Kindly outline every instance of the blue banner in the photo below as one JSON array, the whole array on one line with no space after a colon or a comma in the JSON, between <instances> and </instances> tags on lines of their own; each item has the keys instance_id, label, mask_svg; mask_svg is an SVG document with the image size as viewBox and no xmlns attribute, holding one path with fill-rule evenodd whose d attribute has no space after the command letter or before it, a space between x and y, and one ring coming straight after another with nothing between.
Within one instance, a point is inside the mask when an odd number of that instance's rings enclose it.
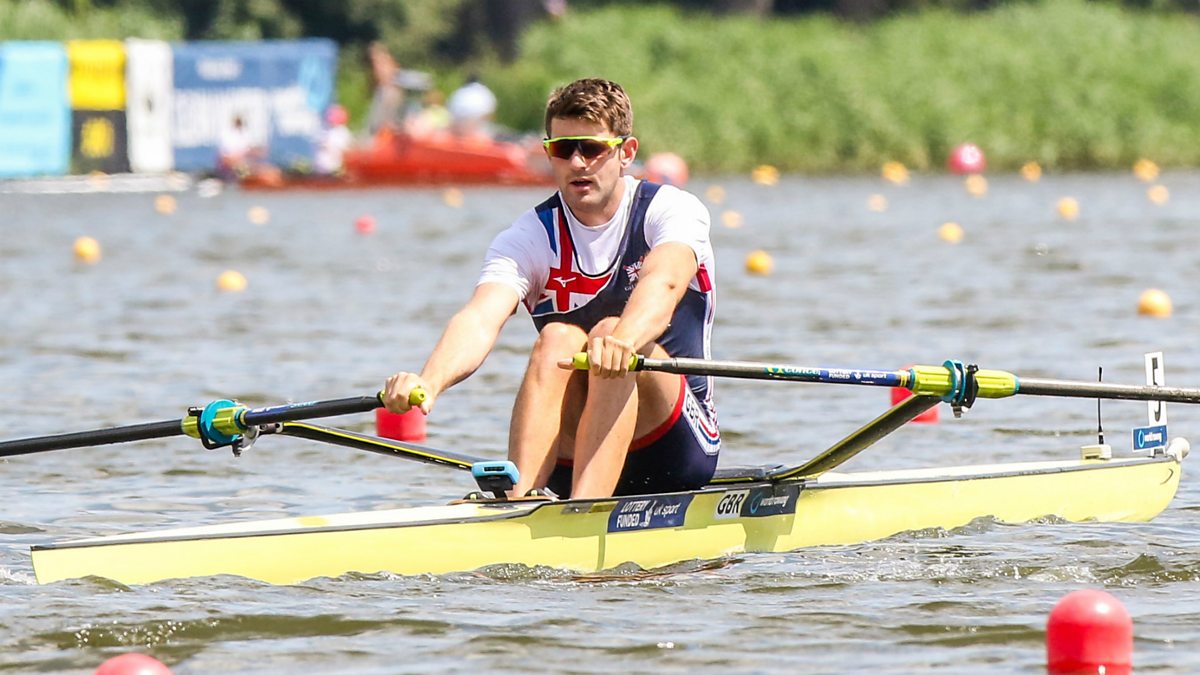
<instances>
[{"instance_id":1,"label":"blue banner","mask_svg":"<svg viewBox=\"0 0 1200 675\"><path fill-rule=\"evenodd\" d=\"M263 152L270 163L285 169L302 169L311 165L315 142L322 129L323 113L332 100L337 54L335 42L324 38L288 41L179 43L172 45L174 85L171 135L176 170L203 171L216 169L221 141L234 131Z\"/></svg>"},{"instance_id":2,"label":"blue banner","mask_svg":"<svg viewBox=\"0 0 1200 675\"><path fill-rule=\"evenodd\" d=\"M41 175L61 175L67 173L70 154L71 118L67 94L68 61L63 44L48 42L0 42L0 177L25 177Z\"/></svg>"}]
</instances>

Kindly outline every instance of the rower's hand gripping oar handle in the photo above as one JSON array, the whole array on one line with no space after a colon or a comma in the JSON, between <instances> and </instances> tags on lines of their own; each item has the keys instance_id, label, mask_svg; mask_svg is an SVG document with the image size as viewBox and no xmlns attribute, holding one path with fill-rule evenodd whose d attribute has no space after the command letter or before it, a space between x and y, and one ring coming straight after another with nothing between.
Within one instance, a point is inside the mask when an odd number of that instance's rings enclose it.
<instances>
[{"instance_id":1,"label":"rower's hand gripping oar handle","mask_svg":"<svg viewBox=\"0 0 1200 675\"><path fill-rule=\"evenodd\" d=\"M574 355L571 360L572 367L577 370L590 370L590 361L587 352L579 352ZM630 357L629 366L629 371L637 371L642 370L642 366L646 358L638 353Z\"/></svg>"},{"instance_id":2,"label":"rower's hand gripping oar handle","mask_svg":"<svg viewBox=\"0 0 1200 675\"><path fill-rule=\"evenodd\" d=\"M427 392L420 386L415 386L410 392L408 399L409 405L414 408L420 407L428 398ZM381 391L377 396L382 407L383 405L384 391Z\"/></svg>"}]
</instances>

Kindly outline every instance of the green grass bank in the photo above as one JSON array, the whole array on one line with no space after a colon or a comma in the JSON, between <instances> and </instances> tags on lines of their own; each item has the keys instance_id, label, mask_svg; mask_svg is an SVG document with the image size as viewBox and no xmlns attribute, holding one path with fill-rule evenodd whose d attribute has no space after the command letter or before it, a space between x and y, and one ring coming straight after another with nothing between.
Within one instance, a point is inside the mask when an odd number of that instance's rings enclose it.
<instances>
[{"instance_id":1,"label":"green grass bank","mask_svg":"<svg viewBox=\"0 0 1200 675\"><path fill-rule=\"evenodd\" d=\"M516 128L540 128L543 101L553 85L581 76L602 76L621 82L630 92L635 106L635 127L647 151L672 150L685 157L695 172L740 172L765 162L787 171L817 173L874 172L887 160L898 160L918 170L941 170L949 149L963 140L978 143L987 153L990 169L1011 170L1030 160L1059 170L1125 169L1143 155L1165 166L1200 166L1200 23L1188 15L1131 12L1110 5L1072 0L1049 0L1035 4L1014 4L974 15L931 10L858 26L822 16L764 21L751 18L682 14L669 8L620 6L594 11L572 11L564 21L533 26L523 37L521 58L510 66L491 65L480 71L501 100L501 121Z\"/></svg>"}]
</instances>

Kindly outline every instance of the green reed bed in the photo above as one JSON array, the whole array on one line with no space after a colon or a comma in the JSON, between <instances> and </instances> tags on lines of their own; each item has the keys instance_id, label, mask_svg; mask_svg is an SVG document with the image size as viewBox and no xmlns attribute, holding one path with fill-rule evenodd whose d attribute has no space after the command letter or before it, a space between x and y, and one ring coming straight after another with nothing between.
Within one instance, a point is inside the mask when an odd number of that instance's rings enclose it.
<instances>
[{"instance_id":1,"label":"green reed bed","mask_svg":"<svg viewBox=\"0 0 1200 675\"><path fill-rule=\"evenodd\" d=\"M604 76L624 83L633 95L637 130L647 151L670 149L686 157L695 171L742 171L765 162L787 171L820 172L875 171L885 161L898 160L916 169L940 169L951 146L969 140L984 147L992 168L1011 169L1031 160L1059 169L1125 168L1143 155L1166 165L1200 166L1200 25L1188 15L1139 13L1081 0L1052 0L1037 4L1014 4L984 13L964 14L933 10L859 26L825 16L764 20L682 13L666 7L611 7L596 11L573 11L565 21L537 25L525 34L521 58L509 66L491 65L483 73L502 101L501 121L518 128L540 128L541 104L552 85L580 76Z\"/></svg>"}]
</instances>

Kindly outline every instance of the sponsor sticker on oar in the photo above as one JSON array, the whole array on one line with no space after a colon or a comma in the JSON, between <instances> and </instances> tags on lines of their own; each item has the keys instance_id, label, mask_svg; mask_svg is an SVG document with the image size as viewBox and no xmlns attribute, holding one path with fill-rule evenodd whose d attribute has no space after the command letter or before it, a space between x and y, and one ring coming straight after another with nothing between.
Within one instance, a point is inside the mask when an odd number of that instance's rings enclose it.
<instances>
[{"instance_id":1,"label":"sponsor sticker on oar","mask_svg":"<svg viewBox=\"0 0 1200 675\"><path fill-rule=\"evenodd\" d=\"M1168 439L1165 402L1161 401L1147 401L1148 415L1148 426L1133 428L1134 451L1150 453L1156 449L1166 447ZM1153 386L1165 386L1165 366L1162 352L1145 353L1145 368L1147 384Z\"/></svg>"}]
</instances>

